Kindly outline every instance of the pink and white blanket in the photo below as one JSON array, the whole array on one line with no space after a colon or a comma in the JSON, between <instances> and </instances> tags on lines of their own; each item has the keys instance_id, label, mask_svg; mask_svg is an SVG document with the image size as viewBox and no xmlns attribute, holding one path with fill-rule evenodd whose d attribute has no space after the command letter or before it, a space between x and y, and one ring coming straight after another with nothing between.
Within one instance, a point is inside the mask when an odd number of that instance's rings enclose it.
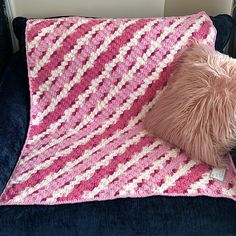
<instances>
[{"instance_id":1,"label":"pink and white blanket","mask_svg":"<svg viewBox=\"0 0 236 236\"><path fill-rule=\"evenodd\" d=\"M201 12L192 16L143 19L95 19L75 17L41 20L31 20L27 21L26 37L28 70L31 98L31 110L30 125L26 142L14 171L0 199L0 205L31 204L59 204L132 197L143 197L155 195L182 196L192 196L203 195L236 199L236 175L230 160L223 181L211 178L211 166L193 161L180 150L148 135L142 128L142 120L149 109L155 104L162 92L173 69L174 61L180 50L188 44L191 39L196 38L213 46L216 33L211 21L205 13Z\"/></svg>"}]
</instances>

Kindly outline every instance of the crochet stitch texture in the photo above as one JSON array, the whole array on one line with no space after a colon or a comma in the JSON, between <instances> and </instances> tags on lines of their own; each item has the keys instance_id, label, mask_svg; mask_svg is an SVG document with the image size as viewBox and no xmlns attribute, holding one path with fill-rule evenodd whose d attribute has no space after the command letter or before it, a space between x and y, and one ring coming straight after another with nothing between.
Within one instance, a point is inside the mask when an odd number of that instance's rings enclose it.
<instances>
[{"instance_id":1,"label":"crochet stitch texture","mask_svg":"<svg viewBox=\"0 0 236 236\"><path fill-rule=\"evenodd\" d=\"M0 199L0 205L29 204L58 204L131 197L143 197L155 195L184 196L192 196L203 195L236 199L236 190L235 175L232 163L229 162L224 182L210 178L211 167L203 163L197 163L187 156L180 150L148 135L143 129L142 120L158 99L166 85L174 66L174 61L179 51L193 39L201 40L213 46L216 32L206 13L202 12L192 16L142 19L96 19L73 17L56 19L30 20L27 23L26 37L28 70L31 96L31 118L27 139L14 171Z\"/></svg>"}]
</instances>

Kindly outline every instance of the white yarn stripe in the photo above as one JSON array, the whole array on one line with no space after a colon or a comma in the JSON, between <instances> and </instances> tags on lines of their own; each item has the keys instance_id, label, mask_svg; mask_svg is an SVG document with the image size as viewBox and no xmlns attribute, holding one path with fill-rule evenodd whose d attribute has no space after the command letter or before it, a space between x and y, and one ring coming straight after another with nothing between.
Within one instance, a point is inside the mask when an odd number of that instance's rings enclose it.
<instances>
[{"instance_id":1,"label":"white yarn stripe","mask_svg":"<svg viewBox=\"0 0 236 236\"><path fill-rule=\"evenodd\" d=\"M79 141L86 140L86 143L87 142L96 135L101 133L113 123L117 121L120 116L125 110L130 108L137 97L143 95L145 92L145 90L152 81L156 79L168 63L172 61L174 57L174 56L181 47L181 41L179 41L171 51L169 55L160 63L159 67L156 68L156 70L150 77L146 79L139 89L135 91L132 95L132 98L129 98L117 111L102 127L95 131L89 134L89 135ZM48 146L48 145L39 150L32 151L32 154L20 160L20 164L24 163L33 157L41 153L49 148L54 145L63 141L63 140L71 135L71 133L70 133L66 135L66 136L58 138L54 143L53 141L53 145ZM203 19L201 17L195 24L195 25L190 28L191 29L190 33L197 29L194 27L198 28L203 20L204 20L204 16ZM81 122L77 128L72 130L73 133L77 133L81 127ZM187 40L188 38L191 34L186 38L185 36L182 37L183 45ZM76 148L78 146L78 142L77 144ZM69 148L72 149L72 147Z\"/></svg>"},{"instance_id":2,"label":"white yarn stripe","mask_svg":"<svg viewBox=\"0 0 236 236\"><path fill-rule=\"evenodd\" d=\"M126 164L119 165L118 170L117 170L111 175L110 175L106 178L101 179L101 180L98 186L96 187L91 191L87 191L83 194L82 198L90 199L94 198L96 194L97 194L103 190L116 178L123 174L127 169L135 164L146 155L155 148L162 143L159 142L157 141L152 144L148 146L143 147L142 151L139 153L134 155L131 160L125 163ZM80 176L76 177L79 178L79 177Z\"/></svg>"},{"instance_id":3,"label":"white yarn stripe","mask_svg":"<svg viewBox=\"0 0 236 236\"><path fill-rule=\"evenodd\" d=\"M84 180L88 180L94 173L102 167L108 165L110 161L118 155L120 155L124 153L130 146L139 142L141 138L145 136L145 134L144 132L140 132L139 134L134 137L128 142L123 143L121 147L115 150L109 155L105 156L102 160L98 162L90 169L86 171L82 174L77 175L74 179L74 180L70 182L70 184L65 186L65 187L54 192L53 193L52 197L49 198L45 201L47 202L51 202L55 200L59 197L62 197L67 195L72 191L74 187Z\"/></svg>"},{"instance_id":4,"label":"white yarn stripe","mask_svg":"<svg viewBox=\"0 0 236 236\"><path fill-rule=\"evenodd\" d=\"M167 176L166 175L164 184L157 188L154 188L153 191L155 193L162 193L170 187L174 185L175 185L176 180L177 180L184 175L195 165L196 165L196 162L191 160L189 163L183 166L180 166L177 172L171 176Z\"/></svg>"},{"instance_id":5,"label":"white yarn stripe","mask_svg":"<svg viewBox=\"0 0 236 236\"><path fill-rule=\"evenodd\" d=\"M236 184L233 188L229 189L227 189L223 188L222 190L222 194L228 195L231 196L236 196Z\"/></svg>"},{"instance_id":6,"label":"white yarn stripe","mask_svg":"<svg viewBox=\"0 0 236 236\"><path fill-rule=\"evenodd\" d=\"M31 175L35 173L39 170L49 167L52 163L60 157L66 155L70 153L76 148L80 145L82 145L86 143L96 135L101 134L104 132L107 127L114 122L114 118L113 116L110 120L109 125L106 124L94 132L83 138L74 143L73 145L66 149L58 152L52 157L46 161L36 166L31 170L15 178L11 183L11 185L24 181L30 178ZM152 101L152 102L142 108L141 112L132 120L129 123L124 129L116 131L116 133L112 136L108 138L101 140L100 144L89 151L89 155L93 154L93 153L102 148L109 143L133 127L143 118L146 113L157 101L161 95L163 91L158 91L156 96ZM130 108L133 105L128 103L123 105L123 109L119 110L122 112L117 112L118 116L120 116L125 110ZM19 165L24 163L28 160L22 159L20 160L19 161ZM77 161L73 162L73 167L79 163L75 162ZM78 160L80 161L82 157L79 157ZM115 117L115 120L119 118ZM138 97L134 98L134 100ZM128 105L129 107L126 106Z\"/></svg>"},{"instance_id":7,"label":"white yarn stripe","mask_svg":"<svg viewBox=\"0 0 236 236\"><path fill-rule=\"evenodd\" d=\"M41 32L39 32L39 33L32 41L28 43L28 51L31 52L34 47L37 47L38 43L42 38L43 37L48 33L52 32L64 19L60 19L58 20L48 27L43 28Z\"/></svg>"},{"instance_id":8,"label":"white yarn stripe","mask_svg":"<svg viewBox=\"0 0 236 236\"><path fill-rule=\"evenodd\" d=\"M201 179L195 183L191 184L188 190L188 193L191 194L196 194L198 193L198 189L199 189L203 190L207 188L207 184L209 184L212 179L210 175L212 173L209 171L206 173L205 173ZM236 195L236 184L233 188L229 189L223 188L222 190L222 194L229 195L229 196Z\"/></svg>"},{"instance_id":9,"label":"white yarn stripe","mask_svg":"<svg viewBox=\"0 0 236 236\"><path fill-rule=\"evenodd\" d=\"M160 68L157 68L157 70L154 77L156 78L161 72L166 65L167 64L173 60L174 56L181 47L181 45L184 45L193 31L195 31L199 28L205 17L202 17L186 32L187 34L181 38L181 40L175 45L174 49L171 50L171 55L170 55L164 59L160 65ZM86 142L91 139L95 135L104 132L104 130L112 124L126 109L127 107L127 105L131 107L132 104L131 101L136 99L136 95L135 97L131 96L133 97L131 98L116 112L114 116L110 119L100 128L91 134L87 136L90 138L86 140ZM149 108L153 106L156 103L154 102L155 103L150 103L148 104ZM143 107L142 112L144 111L144 112L143 116L146 113L144 108ZM146 92L141 90L141 94L138 94L138 96L142 95L142 92ZM141 86L139 89L143 90L143 88ZM135 119L131 121L132 123ZM135 120L138 122L138 119ZM87 138L86 136L85 140ZM145 86L146 88L146 83Z\"/></svg>"},{"instance_id":10,"label":"white yarn stripe","mask_svg":"<svg viewBox=\"0 0 236 236\"><path fill-rule=\"evenodd\" d=\"M96 32L101 30L112 20L106 20L99 24L92 27L91 31L90 31L83 36L83 37L78 39L73 49L71 50L65 55L63 60L61 64L56 68L52 71L50 76L45 83L41 84L38 89L37 93L32 97L33 101L33 104L36 105L40 97L44 92L49 90L50 88L50 86L57 77L62 74L65 68L71 60L73 60L78 51L80 50L82 46L88 44L89 41Z\"/></svg>"},{"instance_id":11,"label":"white yarn stripe","mask_svg":"<svg viewBox=\"0 0 236 236\"><path fill-rule=\"evenodd\" d=\"M127 195L128 193L133 194L135 193L135 188L136 188L138 183L140 183L144 180L146 180L150 179L152 172L153 174L155 170L160 169L158 170L162 169L165 162L170 159L176 157L179 151L178 149L173 149L169 151L162 157L162 158L154 162L152 166L148 169L142 173L136 178L131 182L124 186L119 195Z\"/></svg>"},{"instance_id":12,"label":"white yarn stripe","mask_svg":"<svg viewBox=\"0 0 236 236\"><path fill-rule=\"evenodd\" d=\"M150 30L151 30L152 26L160 20L155 20L157 21L153 21L148 24L143 28L135 33L134 38L132 38L128 44L122 47L117 55L110 63L105 65L105 70L101 73L103 74L99 75L97 79L93 80L91 84L87 90L81 95L77 98L76 102L72 105L72 107L67 109L61 117L61 118L54 123L51 124L47 130L37 135L33 136L33 138L27 142L30 144L34 143L36 141L40 140L41 138L57 129L62 123L66 121L75 110L82 105L86 98L92 93L96 92L96 89L100 82L102 82L104 79L108 77L110 73L116 65L120 62L124 60L124 56L130 48L138 44L138 39L144 34Z\"/></svg>"},{"instance_id":13,"label":"white yarn stripe","mask_svg":"<svg viewBox=\"0 0 236 236\"><path fill-rule=\"evenodd\" d=\"M198 193L197 191L199 188L204 189L206 188L206 186L209 182L211 178L210 177L210 172L206 172L208 173L204 173L202 177L199 181L196 182L191 184L188 189L188 191L187 189L188 194L194 194Z\"/></svg>"},{"instance_id":14,"label":"white yarn stripe","mask_svg":"<svg viewBox=\"0 0 236 236\"><path fill-rule=\"evenodd\" d=\"M57 105L63 98L67 96L68 92L72 89L74 85L80 82L80 80L83 76L87 70L93 67L94 63L101 54L106 51L111 42L116 38L121 35L126 28L137 21L137 19L133 20L131 20L119 26L119 27L111 37L107 37L105 40L96 51L92 52L90 56L88 61L86 63L82 68L78 69L77 73L74 77L70 82L65 84L63 89L62 90L59 95L52 99L50 105L42 112L37 114L37 117L34 119L32 119L32 124L35 125L39 124L50 112L54 111L54 110Z\"/></svg>"},{"instance_id":15,"label":"white yarn stripe","mask_svg":"<svg viewBox=\"0 0 236 236\"><path fill-rule=\"evenodd\" d=\"M34 70L30 71L30 76L33 78L37 76L37 74L40 70L48 61L51 56L56 50L59 46L60 47L65 38L69 35L77 28L83 24L88 22L88 19L81 19L81 20L74 24L60 36L60 37L51 48L47 52L43 57L33 69Z\"/></svg>"},{"instance_id":16,"label":"white yarn stripe","mask_svg":"<svg viewBox=\"0 0 236 236\"><path fill-rule=\"evenodd\" d=\"M33 187L28 187L17 196L12 199L12 201L19 201L26 197L26 196L31 194L36 191L42 187L47 185L53 180L72 168L74 164L73 162L68 162L65 167L57 172L47 176L43 181L37 184ZM103 165L109 164L109 160L113 159L116 155L119 155L125 152L127 148L136 143L138 143L141 138L145 136L145 132L140 132L139 134L135 136L128 142L124 143L121 147L117 149L104 159L100 162L99 162L94 166L93 166L91 170L91 174L98 168L98 169ZM87 152L82 156L77 159L76 162L79 163L90 156L89 151L88 149ZM85 173L89 174L90 172L89 170L85 172ZM75 184L74 181L70 183L70 185ZM80 176L85 177L85 174L83 174Z\"/></svg>"}]
</instances>

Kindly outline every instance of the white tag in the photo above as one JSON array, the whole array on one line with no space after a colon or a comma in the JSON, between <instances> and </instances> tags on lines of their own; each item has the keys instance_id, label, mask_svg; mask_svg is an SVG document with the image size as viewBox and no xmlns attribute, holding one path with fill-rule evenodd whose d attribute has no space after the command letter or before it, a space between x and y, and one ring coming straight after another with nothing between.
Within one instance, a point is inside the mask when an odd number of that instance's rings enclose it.
<instances>
[{"instance_id":1,"label":"white tag","mask_svg":"<svg viewBox=\"0 0 236 236\"><path fill-rule=\"evenodd\" d=\"M211 177L218 180L223 182L224 180L225 175L226 171L226 168L213 168L210 176Z\"/></svg>"}]
</instances>

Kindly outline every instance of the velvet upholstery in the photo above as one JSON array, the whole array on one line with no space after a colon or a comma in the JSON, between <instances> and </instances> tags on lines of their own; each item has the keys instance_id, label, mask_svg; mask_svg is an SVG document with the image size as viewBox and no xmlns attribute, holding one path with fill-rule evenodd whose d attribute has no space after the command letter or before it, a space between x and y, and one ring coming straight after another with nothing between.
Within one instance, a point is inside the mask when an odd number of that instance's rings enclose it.
<instances>
[{"instance_id":1,"label":"velvet upholstery","mask_svg":"<svg viewBox=\"0 0 236 236\"><path fill-rule=\"evenodd\" d=\"M47 206L24 206L0 207L0 236L48 236L59 236L57 235L76 236L152 236L156 235L161 236L187 236L191 235L196 236L232 236L236 235L236 204L231 200L217 198L199 197L194 198L174 197L150 197L141 199L124 199L102 202L95 202L69 205Z\"/></svg>"},{"instance_id":2,"label":"velvet upholstery","mask_svg":"<svg viewBox=\"0 0 236 236\"><path fill-rule=\"evenodd\" d=\"M229 40L234 27L236 23L232 17L226 14L221 14L211 18L215 27L217 30L216 46L215 47L217 51L223 52L224 47L225 47Z\"/></svg>"},{"instance_id":3,"label":"velvet upholstery","mask_svg":"<svg viewBox=\"0 0 236 236\"><path fill-rule=\"evenodd\" d=\"M0 191L1 193L14 167L19 155L25 139L28 125L29 109L28 89L27 78L27 74L25 62L22 58L20 53L17 53L12 60L4 72L0 86Z\"/></svg>"}]
</instances>

